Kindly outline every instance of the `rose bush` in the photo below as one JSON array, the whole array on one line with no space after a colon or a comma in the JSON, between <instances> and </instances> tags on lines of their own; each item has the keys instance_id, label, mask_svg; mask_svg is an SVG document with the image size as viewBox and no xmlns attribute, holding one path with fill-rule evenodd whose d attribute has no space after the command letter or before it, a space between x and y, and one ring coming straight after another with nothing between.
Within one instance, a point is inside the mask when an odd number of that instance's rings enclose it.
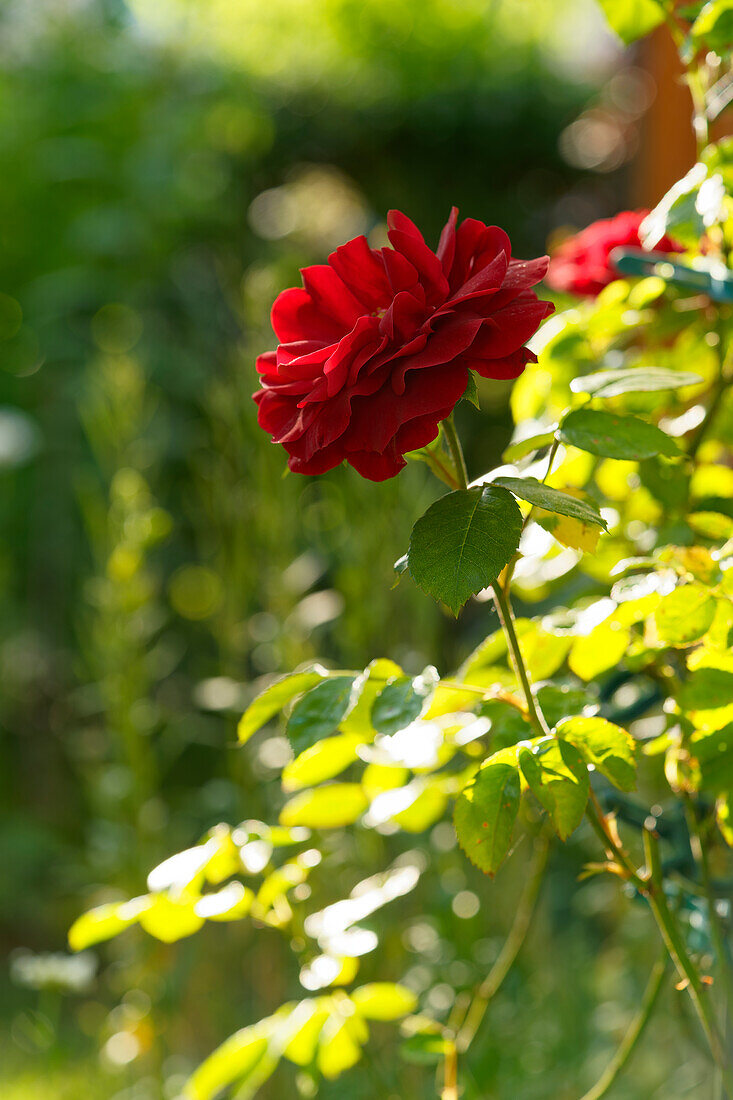
<instances>
[{"instance_id":1,"label":"rose bush","mask_svg":"<svg viewBox=\"0 0 733 1100\"><path fill-rule=\"evenodd\" d=\"M159 864L140 897L104 904L79 917L69 934L75 950L106 940L135 924L164 943L187 937L209 922L249 920L282 932L298 960L301 993L224 1041L189 1078L182 1092L189 1100L213 1100L230 1087L241 1100L254 1096L283 1062L294 1065L299 1095L309 1097L360 1060L373 1023L398 1022L403 1040L393 1064L437 1064L440 1100L478 1100L488 1094L470 1065L471 1047L530 927L552 833L595 845L582 877L611 874L663 946L626 1036L584 1100L600 1100L613 1086L660 1001L672 968L678 981L668 995L691 1000L718 1095L733 1097L730 873L733 844L733 406L733 141L705 145L706 104L697 121L701 163L693 182L673 188L654 210L668 249L685 240L685 263L648 265L632 252L622 258L632 277L615 280L607 258L612 248L639 244L640 212L597 223L566 246L551 281L592 299L559 315L538 340L541 370L514 387L512 402L519 428L500 465L470 482L451 412L467 386L470 369L491 377L518 377L532 357L524 344L551 308L532 292L548 261L514 261L504 232L453 213L434 254L405 215L390 215L391 249L373 250L362 237L335 251L328 266L305 269L303 288L283 292L272 313L281 348L261 358L260 422L289 453L291 469L317 474L344 460L375 481L397 473L409 448L424 447L444 425L431 467L450 488L415 523L406 553L394 566L456 615L470 598L495 604L492 628L454 673L406 670L386 656L362 668L332 670L316 662L260 686L237 725L243 746L282 712L290 753L280 775L283 796L276 825L254 820L214 827L199 844ZM462 851L476 867L494 877L507 857L521 858L519 830L532 850L512 928L486 976L458 978L446 997L418 999L433 979L445 993L451 967L421 978L431 956L410 968L399 949L376 951L390 933L376 914L412 891L436 854L413 840L444 829L448 811ZM359 882L349 874L347 827L410 843L389 866ZM709 182L726 190L712 220L699 220L700 190ZM694 79L711 92L716 56L707 51ZM426 1095L425 1083L412 1077L398 1095ZM517 620L512 606L517 593L536 612ZM607 7L628 34L630 8ZM464 911L484 919L477 894ZM454 860L451 834L440 851Z\"/></svg>"},{"instance_id":2,"label":"rose bush","mask_svg":"<svg viewBox=\"0 0 733 1100\"><path fill-rule=\"evenodd\" d=\"M489 379L516 378L536 357L524 346L554 307L531 291L547 271L548 257L525 261L512 258L510 239L502 229L468 217L458 225L458 210L454 207L434 253L412 221L399 211L392 211L388 218L390 247L372 249L363 235L338 248L325 264L303 269L303 287L284 290L273 304L272 322L280 347L257 358L262 387L255 395L260 425L288 450L290 470L306 474L320 474L347 460L364 477L378 481L394 476L405 466L404 455L429 444L466 390L470 369Z\"/></svg>"},{"instance_id":3,"label":"rose bush","mask_svg":"<svg viewBox=\"0 0 733 1100\"><path fill-rule=\"evenodd\" d=\"M624 247L641 248L640 227L650 211L644 210L622 212L611 218L595 221L580 232L566 239L552 252L546 282L553 289L581 296L594 297L606 286L619 277L619 273L611 261L611 254L615 248ZM656 252L681 252L682 247L664 235L656 245Z\"/></svg>"}]
</instances>

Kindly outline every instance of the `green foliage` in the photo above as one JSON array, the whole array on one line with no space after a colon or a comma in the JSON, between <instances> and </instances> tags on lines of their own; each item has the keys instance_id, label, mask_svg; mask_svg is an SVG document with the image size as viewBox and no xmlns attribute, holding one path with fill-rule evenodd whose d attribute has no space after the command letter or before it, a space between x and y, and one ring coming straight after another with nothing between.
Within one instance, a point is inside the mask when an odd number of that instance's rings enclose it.
<instances>
[{"instance_id":1,"label":"green foliage","mask_svg":"<svg viewBox=\"0 0 733 1100\"><path fill-rule=\"evenodd\" d=\"M611 27L627 45L644 36L664 21L663 0L598 0Z\"/></svg>"},{"instance_id":2,"label":"green foliage","mask_svg":"<svg viewBox=\"0 0 733 1100\"><path fill-rule=\"evenodd\" d=\"M574 393L587 393L596 398L611 398L634 392L651 392L678 389L704 381L699 375L688 372L649 366L608 371L599 371L573 380L570 387Z\"/></svg>"},{"instance_id":3,"label":"green foliage","mask_svg":"<svg viewBox=\"0 0 733 1100\"><path fill-rule=\"evenodd\" d=\"M657 427L636 417L622 417L607 412L590 409L576 409L569 413L561 423L558 434L562 441L595 455L616 459L639 460L658 455L673 457L679 453L674 441Z\"/></svg>"},{"instance_id":4,"label":"green foliage","mask_svg":"<svg viewBox=\"0 0 733 1100\"><path fill-rule=\"evenodd\" d=\"M249 706L238 723L238 735L240 742L244 743L274 716L278 713L288 701L316 686L326 675L325 670L314 670L285 676L274 683Z\"/></svg>"},{"instance_id":5,"label":"green foliage","mask_svg":"<svg viewBox=\"0 0 733 1100\"><path fill-rule=\"evenodd\" d=\"M433 694L438 677L437 670L429 666L420 676L413 678L401 676L389 680L376 697L371 709L371 720L375 731L384 734L390 734L405 728L425 710Z\"/></svg>"},{"instance_id":6,"label":"green foliage","mask_svg":"<svg viewBox=\"0 0 733 1100\"><path fill-rule=\"evenodd\" d=\"M547 511L574 518L583 523L605 528L606 524L596 508L591 502L579 499L539 482L536 478L498 477L494 483L509 490L515 496Z\"/></svg>"},{"instance_id":7,"label":"green foliage","mask_svg":"<svg viewBox=\"0 0 733 1100\"><path fill-rule=\"evenodd\" d=\"M516 751L503 750L484 762L469 785L462 791L456 803L454 817L457 836L464 851L474 864L490 875L494 875L504 861L509 850L520 801L520 782L516 762Z\"/></svg>"},{"instance_id":8,"label":"green foliage","mask_svg":"<svg viewBox=\"0 0 733 1100\"><path fill-rule=\"evenodd\" d=\"M518 547L522 523L521 512L508 490L488 486L451 492L433 504L413 528L408 554L408 565L411 575L422 589L444 603L456 614L469 598L495 581Z\"/></svg>"}]
</instances>

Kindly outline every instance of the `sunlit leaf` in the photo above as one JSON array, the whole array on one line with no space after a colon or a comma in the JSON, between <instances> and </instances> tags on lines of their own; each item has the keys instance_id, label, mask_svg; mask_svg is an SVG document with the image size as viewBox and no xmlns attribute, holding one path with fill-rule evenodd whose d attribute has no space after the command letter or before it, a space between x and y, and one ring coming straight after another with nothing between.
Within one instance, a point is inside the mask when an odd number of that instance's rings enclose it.
<instances>
[{"instance_id":1,"label":"sunlit leaf","mask_svg":"<svg viewBox=\"0 0 733 1100\"><path fill-rule=\"evenodd\" d=\"M362 986L351 993L351 1000L356 1006L361 1015L368 1019L387 1021L398 1019L414 1011L417 1004L417 999L414 993L404 986L389 982L376 982Z\"/></svg>"},{"instance_id":2,"label":"sunlit leaf","mask_svg":"<svg viewBox=\"0 0 733 1100\"><path fill-rule=\"evenodd\" d=\"M517 756L520 769L533 793L548 814L561 839L565 840L577 827L582 819L589 795L589 779L587 766L581 753L570 743L554 737L545 737L519 747Z\"/></svg>"},{"instance_id":3,"label":"sunlit leaf","mask_svg":"<svg viewBox=\"0 0 733 1100\"><path fill-rule=\"evenodd\" d=\"M177 898L162 893L151 896L151 905L143 910L139 918L140 926L149 934L165 943L171 943L193 934L203 926L204 919L196 913L195 908L198 898L194 896Z\"/></svg>"},{"instance_id":4,"label":"sunlit leaf","mask_svg":"<svg viewBox=\"0 0 733 1100\"><path fill-rule=\"evenodd\" d=\"M577 637L573 642L568 658L568 666L582 681L591 681L603 673L617 666L627 652L631 638L630 630L606 619L597 626L586 636Z\"/></svg>"},{"instance_id":5,"label":"sunlit leaf","mask_svg":"<svg viewBox=\"0 0 733 1100\"><path fill-rule=\"evenodd\" d=\"M72 950L79 951L115 936L138 921L141 913L150 906L151 900L148 895L123 902L103 904L81 915L72 925L68 934L69 944Z\"/></svg>"},{"instance_id":6,"label":"sunlit leaf","mask_svg":"<svg viewBox=\"0 0 733 1100\"><path fill-rule=\"evenodd\" d=\"M334 1012L324 1024L319 1040L317 1058L317 1064L320 1071L326 1079L333 1079L357 1063L361 1056L361 1048L368 1038L368 1031L366 1023L357 1014L345 1015L340 1012Z\"/></svg>"},{"instance_id":7,"label":"sunlit leaf","mask_svg":"<svg viewBox=\"0 0 733 1100\"><path fill-rule=\"evenodd\" d=\"M455 805L454 820L459 842L471 861L488 874L494 875L508 853L520 800L520 784L515 751L503 750L486 760L471 782L460 794Z\"/></svg>"},{"instance_id":8,"label":"sunlit leaf","mask_svg":"<svg viewBox=\"0 0 733 1100\"><path fill-rule=\"evenodd\" d=\"M518 547L522 524L521 512L513 497L507 490L492 485L450 493L439 499L414 526L408 552L409 569L414 579L427 593L445 604L456 614L469 598L495 581Z\"/></svg>"},{"instance_id":9,"label":"sunlit leaf","mask_svg":"<svg viewBox=\"0 0 733 1100\"><path fill-rule=\"evenodd\" d=\"M326 829L339 827L351 824L366 810L368 804L367 799L360 785L356 783L332 783L297 794L284 806L280 814L280 823L287 826L300 825L315 829Z\"/></svg>"},{"instance_id":10,"label":"sunlit leaf","mask_svg":"<svg viewBox=\"0 0 733 1100\"><path fill-rule=\"evenodd\" d=\"M290 792L316 785L341 773L357 759L357 749L363 742L362 736L351 734L341 734L326 738L306 749L284 767L281 776L283 791Z\"/></svg>"},{"instance_id":11,"label":"sunlit leaf","mask_svg":"<svg viewBox=\"0 0 733 1100\"><path fill-rule=\"evenodd\" d=\"M231 1036L223 1043L197 1068L184 1087L184 1095L191 1100L212 1100L221 1090L234 1083L245 1081L267 1052L270 1036L273 1026L272 1019L268 1018L254 1025L242 1029Z\"/></svg>"},{"instance_id":12,"label":"sunlit leaf","mask_svg":"<svg viewBox=\"0 0 733 1100\"><path fill-rule=\"evenodd\" d=\"M612 783L621 790L630 791L636 787L636 773L635 740L626 730L600 717L575 716L559 722L557 729L558 737L568 740L581 752L587 763L591 764Z\"/></svg>"},{"instance_id":13,"label":"sunlit leaf","mask_svg":"<svg viewBox=\"0 0 733 1100\"><path fill-rule=\"evenodd\" d=\"M627 45L646 35L665 20L662 5L654 0L598 0L611 27Z\"/></svg>"},{"instance_id":14,"label":"sunlit leaf","mask_svg":"<svg viewBox=\"0 0 733 1100\"><path fill-rule=\"evenodd\" d=\"M243 743L280 711L291 699L315 686L328 674L317 666L312 670L286 676L272 684L251 703L240 720L238 727L238 739Z\"/></svg>"},{"instance_id":15,"label":"sunlit leaf","mask_svg":"<svg viewBox=\"0 0 733 1100\"><path fill-rule=\"evenodd\" d=\"M716 601L709 591L699 584L680 585L662 598L654 614L660 639L667 644L675 646L683 646L688 645L702 637L711 626L716 612Z\"/></svg>"}]
</instances>

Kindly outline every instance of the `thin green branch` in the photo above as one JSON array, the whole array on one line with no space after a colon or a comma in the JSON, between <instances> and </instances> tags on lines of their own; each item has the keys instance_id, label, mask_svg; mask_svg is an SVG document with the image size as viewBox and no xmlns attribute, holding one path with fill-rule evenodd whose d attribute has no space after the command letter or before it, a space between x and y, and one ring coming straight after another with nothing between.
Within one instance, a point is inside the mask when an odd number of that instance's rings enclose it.
<instances>
[{"instance_id":1,"label":"thin green branch","mask_svg":"<svg viewBox=\"0 0 733 1100\"><path fill-rule=\"evenodd\" d=\"M515 627L514 617L508 593L498 580L492 586L494 601L501 625L506 637L512 665L523 690L530 722L541 737L550 734L549 727L539 706L524 661Z\"/></svg>"},{"instance_id":2,"label":"thin green branch","mask_svg":"<svg viewBox=\"0 0 733 1100\"><path fill-rule=\"evenodd\" d=\"M664 892L662 867L657 836L652 829L645 829L643 834L646 857L650 872L650 881L647 896L667 949L688 992L697 1013L714 1059L720 1070L728 1095L733 1098L733 1072L728 1063L723 1042L709 997L704 989L700 975L688 952L683 936L669 906Z\"/></svg>"},{"instance_id":3,"label":"thin green branch","mask_svg":"<svg viewBox=\"0 0 733 1100\"><path fill-rule=\"evenodd\" d=\"M528 875L516 911L512 926L500 953L488 974L479 987L470 1005L456 1039L456 1046L461 1053L468 1050L484 1018L490 1001L496 994L513 965L526 937L535 908L546 865L549 846L548 837L541 835L536 838L534 852Z\"/></svg>"},{"instance_id":4,"label":"thin green branch","mask_svg":"<svg viewBox=\"0 0 733 1100\"><path fill-rule=\"evenodd\" d=\"M643 1035L657 1004L669 966L669 957L665 948L660 959L656 963L652 971L638 1010L617 1050L599 1079L593 1087L582 1096L581 1100L599 1100L607 1094L629 1061Z\"/></svg>"}]
</instances>

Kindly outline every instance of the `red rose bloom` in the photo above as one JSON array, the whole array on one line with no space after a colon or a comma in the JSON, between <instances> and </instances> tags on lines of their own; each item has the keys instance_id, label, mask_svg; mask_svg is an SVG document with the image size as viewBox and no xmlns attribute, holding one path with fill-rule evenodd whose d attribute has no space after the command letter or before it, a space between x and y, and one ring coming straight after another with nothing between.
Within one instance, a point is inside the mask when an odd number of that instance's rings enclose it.
<instances>
[{"instance_id":1,"label":"red rose bloom","mask_svg":"<svg viewBox=\"0 0 733 1100\"><path fill-rule=\"evenodd\" d=\"M346 460L364 477L378 481L394 476L405 466L404 454L429 444L466 390L469 368L490 379L516 378L536 356L523 346L554 307L538 299L531 289L546 273L548 257L528 261L512 260L509 237L500 229L469 218L457 226L458 209L453 208L435 253L428 247L416 226L403 214L393 210L388 217L390 247L372 249L362 235L335 250L327 263L302 270L303 287L284 290L276 299L270 316L280 347L257 358L262 387L255 395L259 425L288 451L290 470L307 474L320 474Z\"/></svg>"},{"instance_id":2,"label":"red rose bloom","mask_svg":"<svg viewBox=\"0 0 733 1100\"><path fill-rule=\"evenodd\" d=\"M649 210L624 211L612 218L596 221L580 232L564 241L552 254L546 282L554 289L584 296L595 297L605 286L621 276L610 260L610 253L617 247L641 247L639 229ZM654 249L665 252L681 252L682 248L667 237L662 237Z\"/></svg>"}]
</instances>

